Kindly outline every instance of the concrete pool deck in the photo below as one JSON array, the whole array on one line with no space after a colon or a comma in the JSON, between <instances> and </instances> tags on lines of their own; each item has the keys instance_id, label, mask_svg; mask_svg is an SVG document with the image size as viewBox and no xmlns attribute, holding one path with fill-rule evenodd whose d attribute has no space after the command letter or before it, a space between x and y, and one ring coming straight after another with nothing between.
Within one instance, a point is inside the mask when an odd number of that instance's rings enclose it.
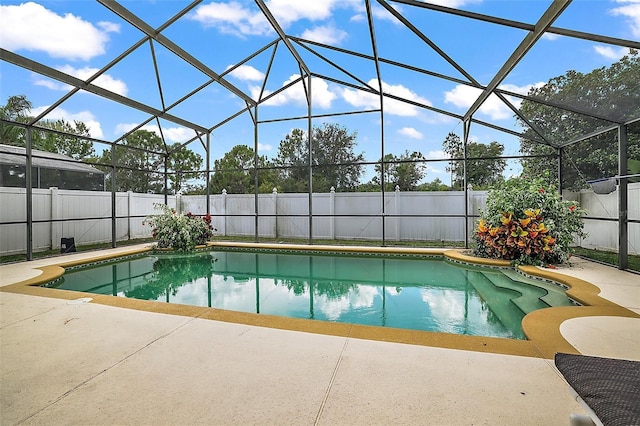
<instances>
[{"instance_id":1,"label":"concrete pool deck","mask_svg":"<svg viewBox=\"0 0 640 426\"><path fill-rule=\"evenodd\" d=\"M585 412L571 397L568 386L547 357L485 352L364 339L365 334L350 331L342 335L320 334L214 320L199 312L188 315L163 314L162 309L129 309L103 302L82 304L74 294L56 298L0 290L0 424L342 424L428 424L433 425L508 424L531 425L568 423L569 414ZM603 315L562 320L558 331L580 354L640 360L640 318ZM556 272L591 282L601 289L600 296L640 315L640 276L576 258L570 267L560 268ZM94 257L95 251L0 266L0 286L4 287L42 274L41 267ZM127 253L133 248L127 247L99 252L111 254Z\"/></svg>"}]
</instances>

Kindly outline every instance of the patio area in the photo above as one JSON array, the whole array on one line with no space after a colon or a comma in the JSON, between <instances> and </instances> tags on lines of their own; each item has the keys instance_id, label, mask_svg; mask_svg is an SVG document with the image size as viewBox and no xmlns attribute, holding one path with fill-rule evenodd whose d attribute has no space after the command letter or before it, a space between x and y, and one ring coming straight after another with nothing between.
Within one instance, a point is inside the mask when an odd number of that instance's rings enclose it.
<instances>
[{"instance_id":1,"label":"patio area","mask_svg":"<svg viewBox=\"0 0 640 426\"><path fill-rule=\"evenodd\" d=\"M583 413L551 359L480 352L293 331L211 320L201 316L184 316L137 310L101 304L2 292L0 296L1 384L1 424L422 424L445 425L491 424L567 424L570 413ZM640 318L604 317L582 317L563 322L561 333L581 354L640 360ZM570 267L560 268L558 272L590 281L602 290L600 295L640 315L640 276L579 259L575 259ZM60 257L0 266L0 285L6 286L40 274L36 268L60 262ZM64 261L78 260L96 253L81 253L63 256ZM125 253L132 248L119 248L105 252Z\"/></svg>"}]
</instances>

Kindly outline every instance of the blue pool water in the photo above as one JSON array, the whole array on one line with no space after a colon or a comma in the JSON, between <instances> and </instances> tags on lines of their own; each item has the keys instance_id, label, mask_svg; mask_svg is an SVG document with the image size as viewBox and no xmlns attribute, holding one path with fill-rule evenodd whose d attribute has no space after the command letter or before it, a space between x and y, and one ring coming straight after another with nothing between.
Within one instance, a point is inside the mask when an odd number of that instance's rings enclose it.
<instances>
[{"instance_id":1,"label":"blue pool water","mask_svg":"<svg viewBox=\"0 0 640 426\"><path fill-rule=\"evenodd\" d=\"M399 257L295 254L276 252L217 251L191 254L151 254L68 270L61 279L46 286L70 290L132 298L298 318L461 334L523 339L520 321L530 311L547 307L571 305L563 289L554 284L526 278L512 270L501 270L452 264L440 258L413 258Z\"/></svg>"}]
</instances>

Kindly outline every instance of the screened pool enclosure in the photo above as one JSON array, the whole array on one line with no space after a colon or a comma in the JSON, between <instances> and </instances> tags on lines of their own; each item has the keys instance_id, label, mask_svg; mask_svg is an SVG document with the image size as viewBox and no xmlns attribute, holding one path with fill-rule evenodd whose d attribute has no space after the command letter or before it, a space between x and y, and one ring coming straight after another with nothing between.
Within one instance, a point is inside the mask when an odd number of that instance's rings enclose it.
<instances>
[{"instance_id":1,"label":"screened pool enclosure","mask_svg":"<svg viewBox=\"0 0 640 426\"><path fill-rule=\"evenodd\" d=\"M318 1L180 1L162 2L98 0L94 2L2 2L2 106L0 144L22 148L0 153L4 176L0 190L0 255L21 254L32 260L34 252L59 249L61 238L74 237L77 245L149 238L150 230L141 223L158 202L198 215L210 214L220 237L244 237L251 241L357 242L386 246L405 242L467 247L488 188L510 176L549 176L565 197L578 200L588 211L584 227L590 236L575 243L582 247L617 252L619 268L627 269L629 254L640 254L640 23L617 2L527 1L522 2L382 0ZM43 161L56 170L58 178L39 184ZM69 171L92 173L93 183Z\"/></svg>"}]
</instances>

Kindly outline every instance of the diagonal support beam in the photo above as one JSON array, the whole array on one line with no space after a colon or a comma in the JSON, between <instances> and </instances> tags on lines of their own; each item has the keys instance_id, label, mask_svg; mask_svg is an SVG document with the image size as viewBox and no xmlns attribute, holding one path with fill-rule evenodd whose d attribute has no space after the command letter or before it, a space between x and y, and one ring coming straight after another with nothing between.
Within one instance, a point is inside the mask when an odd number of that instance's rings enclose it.
<instances>
[{"instance_id":1,"label":"diagonal support beam","mask_svg":"<svg viewBox=\"0 0 640 426\"><path fill-rule=\"evenodd\" d=\"M307 46L303 44L298 40L293 40L303 48L338 70L347 75L354 80L360 83L363 87L368 87L373 90L375 90L357 76L342 67L333 61L329 59Z\"/></svg>"},{"instance_id":2,"label":"diagonal support beam","mask_svg":"<svg viewBox=\"0 0 640 426\"><path fill-rule=\"evenodd\" d=\"M285 33L277 21L271 13L269 9L265 4L263 0L254 0L268 21L276 32L287 48L294 57L297 62L307 75L310 75L311 73L309 69L299 54L290 41Z\"/></svg>"},{"instance_id":3,"label":"diagonal support beam","mask_svg":"<svg viewBox=\"0 0 640 426\"><path fill-rule=\"evenodd\" d=\"M463 10L417 0L389 0L394 2L427 9L463 17L515 28L531 31L535 30L535 26L530 24L521 22ZM585 32L550 26L546 32L549 33L607 44L636 49L640 49L640 41L611 37L600 34L589 33Z\"/></svg>"},{"instance_id":4,"label":"diagonal support beam","mask_svg":"<svg viewBox=\"0 0 640 426\"><path fill-rule=\"evenodd\" d=\"M182 59L206 75L213 79L228 90L243 100L251 105L255 105L257 103L246 94L223 78L210 68L153 28L114 0L97 0L97 1L145 34L155 40Z\"/></svg>"},{"instance_id":5,"label":"diagonal support beam","mask_svg":"<svg viewBox=\"0 0 640 426\"><path fill-rule=\"evenodd\" d=\"M154 108L90 83L42 64L34 61L0 47L0 59L26 69L86 91L154 116L162 118L185 127L204 133L206 133L207 129L196 124Z\"/></svg>"},{"instance_id":6,"label":"diagonal support beam","mask_svg":"<svg viewBox=\"0 0 640 426\"><path fill-rule=\"evenodd\" d=\"M419 30L401 14L395 9L389 5L386 1L378 0L378 3L383 7L431 48L447 62L462 75L475 85L480 85L470 74L443 51L438 45L433 42L423 33Z\"/></svg>"},{"instance_id":7,"label":"diagonal support beam","mask_svg":"<svg viewBox=\"0 0 640 426\"><path fill-rule=\"evenodd\" d=\"M557 18L561 15L571 2L571 0L555 0L535 25L534 30L529 33L503 65L489 84L464 115L464 121L467 121L480 107L484 102L532 47Z\"/></svg>"}]
</instances>

